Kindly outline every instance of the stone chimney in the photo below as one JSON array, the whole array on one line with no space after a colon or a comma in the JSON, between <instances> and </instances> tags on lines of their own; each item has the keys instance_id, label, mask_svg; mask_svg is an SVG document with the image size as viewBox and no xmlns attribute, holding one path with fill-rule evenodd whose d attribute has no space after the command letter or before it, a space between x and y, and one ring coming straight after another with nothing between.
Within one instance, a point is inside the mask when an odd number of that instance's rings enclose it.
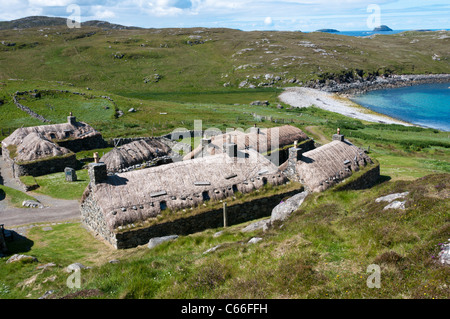
<instances>
[{"instance_id":1,"label":"stone chimney","mask_svg":"<svg viewBox=\"0 0 450 319\"><path fill-rule=\"evenodd\" d=\"M302 155L304 151L300 148L297 147L297 141L295 141L293 147L289 148L288 162L287 167L285 171L285 173L290 179L294 180L298 180L298 177L296 173L296 168L297 162L302 160Z\"/></svg>"},{"instance_id":2,"label":"stone chimney","mask_svg":"<svg viewBox=\"0 0 450 319\"><path fill-rule=\"evenodd\" d=\"M340 141L344 141L344 135L341 135L340 132L340 128L337 129L337 134L335 134L332 136L332 140L335 141L335 140Z\"/></svg>"},{"instance_id":3,"label":"stone chimney","mask_svg":"<svg viewBox=\"0 0 450 319\"><path fill-rule=\"evenodd\" d=\"M72 115L72 112L70 112L70 115L66 118L68 119L68 123L72 125L76 125L77 121L76 122L76 117Z\"/></svg>"},{"instance_id":4,"label":"stone chimney","mask_svg":"<svg viewBox=\"0 0 450 319\"><path fill-rule=\"evenodd\" d=\"M257 124L254 124L254 127L251 127L250 132L251 133L259 134L260 132L260 128L255 125Z\"/></svg>"},{"instance_id":5,"label":"stone chimney","mask_svg":"<svg viewBox=\"0 0 450 319\"><path fill-rule=\"evenodd\" d=\"M235 143L228 142L223 145L224 150L223 150L229 157L236 158L237 156L237 144Z\"/></svg>"},{"instance_id":6,"label":"stone chimney","mask_svg":"<svg viewBox=\"0 0 450 319\"><path fill-rule=\"evenodd\" d=\"M206 137L208 136L204 135L201 142L202 147L206 147L210 144L212 140L211 137Z\"/></svg>"},{"instance_id":7,"label":"stone chimney","mask_svg":"<svg viewBox=\"0 0 450 319\"><path fill-rule=\"evenodd\" d=\"M101 183L107 180L107 168L105 163L99 162L99 157L97 152L95 153L94 154L94 163L90 163L88 167L88 173L92 184L97 184Z\"/></svg>"}]
</instances>

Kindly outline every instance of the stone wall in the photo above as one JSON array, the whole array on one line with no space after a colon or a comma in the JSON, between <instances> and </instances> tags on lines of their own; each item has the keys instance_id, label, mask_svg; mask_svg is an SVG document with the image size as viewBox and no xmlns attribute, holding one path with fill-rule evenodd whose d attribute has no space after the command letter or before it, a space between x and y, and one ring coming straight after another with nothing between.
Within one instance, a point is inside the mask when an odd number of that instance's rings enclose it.
<instances>
[{"instance_id":1,"label":"stone wall","mask_svg":"<svg viewBox=\"0 0 450 319\"><path fill-rule=\"evenodd\" d=\"M336 186L335 190L339 191L350 190L356 190L367 189L375 185L379 181L380 175L380 165L378 162L374 162L374 164L366 166L361 172L356 172L354 176L349 177L347 181L343 181L343 183Z\"/></svg>"},{"instance_id":2,"label":"stone wall","mask_svg":"<svg viewBox=\"0 0 450 319\"><path fill-rule=\"evenodd\" d=\"M11 166L13 173L13 177L17 178L24 175L39 176L45 175L57 172L63 172L66 167L76 168L77 164L76 155L72 153L72 155L64 157L58 157L46 160L41 160L23 164L18 163L14 162L10 159L4 157L5 161Z\"/></svg>"},{"instance_id":3,"label":"stone wall","mask_svg":"<svg viewBox=\"0 0 450 319\"><path fill-rule=\"evenodd\" d=\"M18 108L27 113L32 117L37 119L45 123L49 123L51 121L36 113L27 107L23 105L18 102L17 95L22 95L28 92L16 92L14 96L13 97L13 102Z\"/></svg>"},{"instance_id":4,"label":"stone wall","mask_svg":"<svg viewBox=\"0 0 450 319\"><path fill-rule=\"evenodd\" d=\"M108 146L107 142L103 140L102 136L99 134L97 135L80 139L70 139L62 141L58 141L57 144L62 147L66 148L76 153L85 150L89 150L96 149L105 148Z\"/></svg>"},{"instance_id":5,"label":"stone wall","mask_svg":"<svg viewBox=\"0 0 450 319\"><path fill-rule=\"evenodd\" d=\"M147 244L151 238L169 235L186 235L212 228L223 227L223 208L219 208L192 216L179 218L175 220L157 224L150 227L119 232L114 235L107 228L102 214L99 208L92 199L92 195L89 195L83 202L81 208L82 221L90 229L118 249L125 249ZM244 203L231 205L226 207L227 217L227 225L229 226L264 217L270 216L273 208L277 205L284 199L292 196L302 191L302 189L296 189L262 198L255 199Z\"/></svg>"},{"instance_id":6,"label":"stone wall","mask_svg":"<svg viewBox=\"0 0 450 319\"><path fill-rule=\"evenodd\" d=\"M114 233L110 232L106 224L106 222L100 208L95 200L94 200L91 191L91 194L82 200L82 203L80 207L81 215L81 220L84 225L91 231L96 235L99 236L109 243L116 247L116 241ZM87 187L91 188L91 184Z\"/></svg>"}]
</instances>

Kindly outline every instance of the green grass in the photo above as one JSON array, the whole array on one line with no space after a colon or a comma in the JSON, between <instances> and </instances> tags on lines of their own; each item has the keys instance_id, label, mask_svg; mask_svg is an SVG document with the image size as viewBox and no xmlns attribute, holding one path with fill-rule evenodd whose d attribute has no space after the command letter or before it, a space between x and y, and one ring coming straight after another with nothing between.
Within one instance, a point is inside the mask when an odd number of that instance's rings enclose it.
<instances>
[{"instance_id":1,"label":"green grass","mask_svg":"<svg viewBox=\"0 0 450 319\"><path fill-rule=\"evenodd\" d=\"M35 189L33 192L50 196L55 198L73 200L79 200L83 193L89 182L89 178L88 173L86 169L76 170L77 178L77 182L69 182L65 181L65 176L64 172L57 173L41 176L35 177L29 176L25 176L21 177L21 181L28 185L39 185L39 188Z\"/></svg>"},{"instance_id":2,"label":"green grass","mask_svg":"<svg viewBox=\"0 0 450 319\"><path fill-rule=\"evenodd\" d=\"M5 264L6 258L0 259L0 298L37 298L54 289L54 296L101 298L448 298L448 269L439 267L433 258L439 251L438 244L447 240L449 232L448 201L450 155L448 133L436 130L367 123L313 107L292 110L278 100L279 86L290 86L282 81L294 78L304 82L361 70L365 76L378 72L411 73L449 73L447 39L437 40L435 32L413 33L364 39L322 33L278 32L245 32L221 29L204 30L203 37L212 39L203 45L189 46L185 44L193 30L166 29L160 30L96 30L96 35L83 36L92 29L49 28L45 38L36 29L0 31L1 38L17 43L16 47L2 47L0 53L0 101L1 140L16 128L43 124L18 109L11 101L13 92L31 90L64 90L88 94L83 96L67 93L44 94L40 99L26 98L20 102L55 122L65 122L69 111L101 132L106 139L118 137L159 136L179 128L194 129L194 120L202 120L203 128L249 128L256 123L261 127L272 127L287 123L305 130L310 126L314 136L330 140L338 127L351 142L370 151L369 155L380 163L383 182L369 190L336 192L332 190L312 195L282 228L279 224L268 232L241 233L242 224L227 228L222 236L214 237L217 228L183 237L150 250L144 247L117 251L95 238L78 223L52 225L53 230L47 232L41 227L33 227L24 239L10 244L11 253L21 252L38 257L40 264L55 262L57 266L44 271L37 270L35 264ZM80 199L88 181L87 170L78 170L78 183L65 182L64 173L20 178L27 184L39 184L36 192L64 199ZM402 191L411 191L405 211L384 211L382 205L373 201L379 196ZM66 285L67 273L62 269L75 261L94 268L82 271L82 290L71 290ZM280 75L283 80L268 88L238 89L239 82L247 79L257 86L266 74ZM367 266L375 263L381 265L381 289L370 289L366 287ZM4 199L16 206L29 197L23 193L0 186ZM310 41L335 56L320 56L310 48L299 45L300 41ZM106 152L108 148L77 153L78 159L92 156L93 151ZM263 237L263 241L253 246L245 243L255 235ZM270 107L248 105L255 100L269 100ZM157 73L163 76L159 82L143 83ZM203 254L205 250L220 244L220 248L213 253ZM124 112L123 117L113 117L116 108ZM121 60L112 57L117 51L125 55ZM434 62L430 57L436 53L443 58ZM236 53L245 48L255 49L241 54ZM107 263L112 259L120 259L120 264ZM238 67L247 64L255 66L244 69ZM190 140L190 144L198 144L198 138ZM128 113L129 108L135 108L138 112ZM114 103L100 96L110 96ZM264 49L274 50L268 55Z\"/></svg>"},{"instance_id":3,"label":"green grass","mask_svg":"<svg viewBox=\"0 0 450 319\"><path fill-rule=\"evenodd\" d=\"M439 266L436 261L440 243L447 241L450 224L448 219L449 203L443 196L449 188L449 174L428 176L414 181L386 181L368 190L336 192L332 190L310 196L281 229L278 225L264 234L260 231L245 234L239 231L248 223L227 228L221 236L213 236L219 229L213 229L179 238L150 250L144 246L125 250L115 250L94 238L77 223L53 225L53 230L46 231L41 227L33 227L26 237L34 243L26 254L38 257L40 264L53 262L58 265L44 272L36 270L36 264L4 264L5 259L1 260L0 274L1 282L10 289L1 298L36 298L49 290L54 290L54 298L76 293L87 298L251 298L267 298L376 299L381 298L448 299L449 292L445 285L449 275L447 267ZM383 210L384 203L374 203L377 197L392 193L409 191L405 210ZM75 260L93 268L81 272L81 289L70 289L65 285L68 274L62 269ZM368 266L376 263L381 269L381 288L367 288ZM259 244L250 245L245 243L255 235L264 238ZM19 284L36 275L36 281L24 288ZM214 252L207 254L202 253L215 245L222 245ZM119 264L109 264L110 259L119 259ZM42 281L56 275L55 281Z\"/></svg>"},{"instance_id":4,"label":"green grass","mask_svg":"<svg viewBox=\"0 0 450 319\"><path fill-rule=\"evenodd\" d=\"M28 195L21 191L2 185L0 185L0 201L4 201L5 200L15 207L22 207L22 205L23 201L30 200L36 201L36 199L29 195Z\"/></svg>"}]
</instances>

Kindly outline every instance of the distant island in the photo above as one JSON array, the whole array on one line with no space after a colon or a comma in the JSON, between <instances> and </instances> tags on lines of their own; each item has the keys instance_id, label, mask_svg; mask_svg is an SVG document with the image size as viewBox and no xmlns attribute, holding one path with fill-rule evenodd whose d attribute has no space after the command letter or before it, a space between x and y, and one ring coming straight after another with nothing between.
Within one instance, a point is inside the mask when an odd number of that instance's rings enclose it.
<instances>
[{"instance_id":1,"label":"distant island","mask_svg":"<svg viewBox=\"0 0 450 319\"><path fill-rule=\"evenodd\" d=\"M375 29L372 31L377 32L383 31L381 32L388 31L393 31L392 29L385 25L381 25L381 26L374 28Z\"/></svg>"},{"instance_id":2,"label":"distant island","mask_svg":"<svg viewBox=\"0 0 450 319\"><path fill-rule=\"evenodd\" d=\"M320 32L331 33L339 33L340 31L333 29L319 29L321 30L317 30L316 32Z\"/></svg>"}]
</instances>

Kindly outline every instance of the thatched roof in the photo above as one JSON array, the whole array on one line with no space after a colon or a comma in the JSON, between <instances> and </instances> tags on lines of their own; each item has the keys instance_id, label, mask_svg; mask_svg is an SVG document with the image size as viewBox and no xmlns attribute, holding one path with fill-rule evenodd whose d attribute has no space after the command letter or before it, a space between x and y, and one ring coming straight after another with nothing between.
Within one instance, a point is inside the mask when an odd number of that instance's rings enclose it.
<instances>
[{"instance_id":1,"label":"thatched roof","mask_svg":"<svg viewBox=\"0 0 450 319\"><path fill-rule=\"evenodd\" d=\"M228 142L229 140L238 145L238 149L241 150L252 148L262 154L294 143L295 141L300 142L307 140L308 136L303 131L296 127L288 125L265 129L259 129L259 132L252 132L247 133L237 130L229 133L213 136L211 138L211 143L207 146L200 145L184 157L185 160L197 157L223 153L223 144Z\"/></svg>"},{"instance_id":2,"label":"thatched roof","mask_svg":"<svg viewBox=\"0 0 450 319\"><path fill-rule=\"evenodd\" d=\"M82 122L76 122L75 125L68 123L57 124L51 125L44 125L32 127L26 127L20 128L16 130L9 136L2 141L2 145L19 145L26 136L32 133L37 133L49 140L58 141L69 139L82 139L100 134L100 133L87 124Z\"/></svg>"},{"instance_id":3,"label":"thatched roof","mask_svg":"<svg viewBox=\"0 0 450 319\"><path fill-rule=\"evenodd\" d=\"M238 152L238 158L234 158L224 154L177 162L160 166L108 176L107 180L103 183L88 186L83 198L92 197L100 208L110 229L115 229L120 226L146 220L160 214L166 204L168 209L175 210L192 207L200 204L209 199L218 200L231 196L236 192L247 193L262 187L266 183L277 185L287 183L287 178L278 170L277 166L273 164L263 156L252 150Z\"/></svg>"},{"instance_id":4,"label":"thatched roof","mask_svg":"<svg viewBox=\"0 0 450 319\"><path fill-rule=\"evenodd\" d=\"M61 156L72 153L71 151L65 148L59 146L43 137L37 133L32 133L27 135L17 147L16 151L16 155L14 159L17 162L26 162L38 160L42 158Z\"/></svg>"},{"instance_id":5,"label":"thatched roof","mask_svg":"<svg viewBox=\"0 0 450 319\"><path fill-rule=\"evenodd\" d=\"M19 157L15 160L22 161L26 159L36 160L70 153L70 151L53 143L69 139L75 140L78 139L83 139L94 136L101 134L88 124L81 122L68 123L49 125L44 125L32 127L25 127L17 129L9 136L2 141L2 147L7 148L12 145L17 147L17 154Z\"/></svg>"},{"instance_id":6,"label":"thatched roof","mask_svg":"<svg viewBox=\"0 0 450 319\"><path fill-rule=\"evenodd\" d=\"M295 168L300 180L306 187L312 191L322 191L334 185L348 177L368 164L374 162L365 154L363 150L346 141L333 141L329 143L310 151L303 153L302 160L298 161Z\"/></svg>"},{"instance_id":7,"label":"thatched roof","mask_svg":"<svg viewBox=\"0 0 450 319\"><path fill-rule=\"evenodd\" d=\"M117 172L122 169L138 164L149 161L162 156L167 156L171 150L169 146L156 139L152 139L148 140L142 140L134 141L112 150L104 155L99 161L106 164L108 171L113 172Z\"/></svg>"}]
</instances>

